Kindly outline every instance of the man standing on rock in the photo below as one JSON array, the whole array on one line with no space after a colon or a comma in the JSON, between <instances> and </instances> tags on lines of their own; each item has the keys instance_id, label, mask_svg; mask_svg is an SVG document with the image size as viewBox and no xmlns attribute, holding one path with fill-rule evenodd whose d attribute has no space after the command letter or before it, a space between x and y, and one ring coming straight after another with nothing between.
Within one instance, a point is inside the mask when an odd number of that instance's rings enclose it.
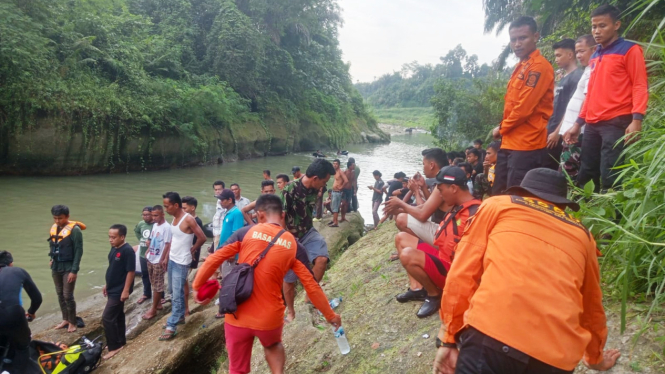
<instances>
[{"instance_id":1,"label":"man standing on rock","mask_svg":"<svg viewBox=\"0 0 665 374\"><path fill-rule=\"evenodd\" d=\"M172 314L168 319L164 331L158 340L170 340L177 335L176 325L185 323L185 297L189 296L184 294L189 267L192 261L192 254L199 250L206 240L205 235L192 216L182 211L182 202L179 194L175 192L167 192L163 197L164 207L167 213L174 217L171 226L172 241L170 247L162 257L162 263L167 269L169 287L172 291ZM197 239L193 246L194 235Z\"/></svg>"},{"instance_id":2,"label":"man standing on rock","mask_svg":"<svg viewBox=\"0 0 665 374\"><path fill-rule=\"evenodd\" d=\"M155 317L157 311L162 309L162 300L164 296L165 287L164 278L166 271L166 265L162 265L162 257L168 258L168 254L172 240L171 227L165 220L163 207L155 204L152 208L153 226L149 238L146 243L147 247L146 258L147 267L153 294L151 309L141 317L145 320L149 320Z\"/></svg>"},{"instance_id":3,"label":"man standing on rock","mask_svg":"<svg viewBox=\"0 0 665 374\"><path fill-rule=\"evenodd\" d=\"M332 199L331 206L333 214L333 218L329 226L332 227L339 227L338 215L341 207L343 207L344 193L343 191L344 185L348 183L348 179L345 173L341 170L340 165L340 160L334 159L332 164L334 172L334 180L332 190Z\"/></svg>"},{"instance_id":4,"label":"man standing on rock","mask_svg":"<svg viewBox=\"0 0 665 374\"><path fill-rule=\"evenodd\" d=\"M102 322L104 329L108 351L103 359L109 359L117 354L126 344L126 333L124 304L133 290L135 270L135 254L131 246L125 241L127 232L126 226L117 224L110 227L108 237L112 247L108 255L109 264L106 273L106 283L102 289L103 296L108 298L102 317Z\"/></svg>"},{"instance_id":5,"label":"man standing on rock","mask_svg":"<svg viewBox=\"0 0 665 374\"><path fill-rule=\"evenodd\" d=\"M579 211L579 205L567 199L568 182L562 173L545 168L537 168L527 173L521 185L509 188L504 196L492 197L484 201L473 218L468 222L465 232L456 248L454 263L448 274L441 304L441 327L436 343L438 349L434 363L434 374L522 373L527 374L554 373L572 373L582 357L589 368L602 371L610 369L620 355L618 350L603 351L607 337L606 318L602 302L596 244L592 235L579 220L565 212L566 207Z\"/></svg>"},{"instance_id":6,"label":"man standing on rock","mask_svg":"<svg viewBox=\"0 0 665 374\"><path fill-rule=\"evenodd\" d=\"M307 169L305 175L285 187L282 194L282 201L285 215L284 219L287 230L297 238L300 243L306 250L309 261L313 266L314 279L318 282L323 278L329 258L327 244L322 236L313 226L313 211L315 207L318 192L337 171L329 161L319 158L314 161ZM288 311L286 316L288 323L295 318L295 311L294 307L296 274L290 271L284 277L283 291Z\"/></svg>"},{"instance_id":7,"label":"man standing on rock","mask_svg":"<svg viewBox=\"0 0 665 374\"><path fill-rule=\"evenodd\" d=\"M341 324L341 318L331 308L325 295L312 275L306 250L300 245L291 232L287 232L281 227L284 215L279 197L272 195L261 195L256 203L256 208L259 224L242 228L234 233L224 246L208 258L201 268L193 283L194 290L198 291L220 264L237 255L241 263L252 263L267 251L254 270L254 284L251 296L237 307L235 314L226 314L224 333L229 360L230 373L249 373L253 343L257 337L264 348L265 358L272 373L283 373L286 357L281 341L284 322L284 307L281 290L278 284L288 271L294 272L301 281L314 306L322 312L328 322L338 328ZM316 192L312 185L321 183L317 176L312 176L308 168L304 183ZM196 301L206 305L212 299L202 300L196 297Z\"/></svg>"},{"instance_id":8,"label":"man standing on rock","mask_svg":"<svg viewBox=\"0 0 665 374\"><path fill-rule=\"evenodd\" d=\"M57 295L63 319L54 329L61 329L67 327L69 333L77 331L76 312L76 303L74 297L74 291L83 251L83 245L82 232L86 227L83 223L69 220L69 207L62 205L54 205L51 210L54 222L51 228L48 241L50 248L49 254L51 258L50 265Z\"/></svg>"},{"instance_id":9,"label":"man standing on rock","mask_svg":"<svg viewBox=\"0 0 665 374\"><path fill-rule=\"evenodd\" d=\"M152 207L146 205L142 212L142 220L138 222L134 229L134 233L139 241L138 254L141 268L141 272L143 287L143 295L136 303L141 304L147 300L152 300L152 289L150 281L149 272L147 266L146 253L148 248L147 243L150 238L153 225L152 211Z\"/></svg>"},{"instance_id":10,"label":"man standing on rock","mask_svg":"<svg viewBox=\"0 0 665 374\"><path fill-rule=\"evenodd\" d=\"M347 169L343 172L347 180L343 187L343 195L341 207L341 218L340 222L346 222L346 213L352 210L353 197L355 192L355 186L356 182L355 178L354 167L355 166L351 161L347 161Z\"/></svg>"}]
</instances>

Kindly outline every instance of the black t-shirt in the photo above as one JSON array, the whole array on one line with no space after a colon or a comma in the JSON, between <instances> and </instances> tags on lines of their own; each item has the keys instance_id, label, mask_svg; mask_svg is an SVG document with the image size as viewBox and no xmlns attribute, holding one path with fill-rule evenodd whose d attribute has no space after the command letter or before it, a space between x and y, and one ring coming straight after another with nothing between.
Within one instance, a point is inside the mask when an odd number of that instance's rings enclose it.
<instances>
[{"instance_id":1,"label":"black t-shirt","mask_svg":"<svg viewBox=\"0 0 665 374\"><path fill-rule=\"evenodd\" d=\"M127 242L119 248L112 247L108 255L109 265L106 274L106 290L108 296L120 297L124 289L127 273L135 271L135 254L132 247ZM129 292L131 294L133 290L133 283L132 281Z\"/></svg>"},{"instance_id":2,"label":"black t-shirt","mask_svg":"<svg viewBox=\"0 0 665 374\"><path fill-rule=\"evenodd\" d=\"M200 257L200 248L193 254L192 259L192 261L190 265L190 268L195 269L199 266L198 265ZM195 220L199 227L203 230L203 225L202 221L199 217L195 217ZM197 239L196 235L195 237L194 235L192 246L196 243Z\"/></svg>"},{"instance_id":3,"label":"black t-shirt","mask_svg":"<svg viewBox=\"0 0 665 374\"><path fill-rule=\"evenodd\" d=\"M473 170L475 172L474 176L480 174L484 172L484 168L483 163L479 160L475 166L472 166Z\"/></svg>"},{"instance_id":4,"label":"black t-shirt","mask_svg":"<svg viewBox=\"0 0 665 374\"><path fill-rule=\"evenodd\" d=\"M397 190L402 190L403 186L402 182L397 180L393 180L388 182L387 182L389 186L388 193L386 199L387 202L392 196L393 198L393 192ZM403 196L399 198L403 198Z\"/></svg>"},{"instance_id":5,"label":"black t-shirt","mask_svg":"<svg viewBox=\"0 0 665 374\"><path fill-rule=\"evenodd\" d=\"M578 68L560 80L555 89L553 113L548 122L547 127L547 132L549 136L558 126L561 122L565 114L568 103L576 90L579 81L583 75L584 69Z\"/></svg>"},{"instance_id":6,"label":"black t-shirt","mask_svg":"<svg viewBox=\"0 0 665 374\"><path fill-rule=\"evenodd\" d=\"M24 288L31 300L31 304L28 310L29 314L34 314L38 309L42 302L42 295L28 273L24 269L12 266L4 266L0 268L0 308L6 309L20 304L19 297L21 293L21 289Z\"/></svg>"}]
</instances>

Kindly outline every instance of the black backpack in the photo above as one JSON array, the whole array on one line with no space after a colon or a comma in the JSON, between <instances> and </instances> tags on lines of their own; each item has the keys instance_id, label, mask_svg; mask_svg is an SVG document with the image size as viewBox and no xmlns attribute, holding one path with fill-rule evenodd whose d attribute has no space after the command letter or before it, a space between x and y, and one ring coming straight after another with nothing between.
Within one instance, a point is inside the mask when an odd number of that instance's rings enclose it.
<instances>
[{"instance_id":1,"label":"black backpack","mask_svg":"<svg viewBox=\"0 0 665 374\"><path fill-rule=\"evenodd\" d=\"M265 257L268 252L285 230L281 230L272 240L261 254L254 260L252 264L242 263L236 265L229 274L224 277L222 281L222 286L220 295L219 312L226 314L235 314L237 307L251 296L253 290L254 276L254 270L261 260Z\"/></svg>"}]
</instances>

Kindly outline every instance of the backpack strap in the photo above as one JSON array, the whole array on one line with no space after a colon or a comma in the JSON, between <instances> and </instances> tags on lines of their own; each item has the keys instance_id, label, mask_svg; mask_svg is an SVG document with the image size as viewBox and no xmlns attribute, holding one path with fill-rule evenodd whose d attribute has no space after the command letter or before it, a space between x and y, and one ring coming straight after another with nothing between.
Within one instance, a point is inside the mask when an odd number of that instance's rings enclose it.
<instances>
[{"instance_id":1,"label":"backpack strap","mask_svg":"<svg viewBox=\"0 0 665 374\"><path fill-rule=\"evenodd\" d=\"M252 268L256 268L256 267L261 260L265 257L268 252L273 246L280 237L285 231L283 228L272 240L268 245L264 251L254 260L252 264Z\"/></svg>"}]
</instances>

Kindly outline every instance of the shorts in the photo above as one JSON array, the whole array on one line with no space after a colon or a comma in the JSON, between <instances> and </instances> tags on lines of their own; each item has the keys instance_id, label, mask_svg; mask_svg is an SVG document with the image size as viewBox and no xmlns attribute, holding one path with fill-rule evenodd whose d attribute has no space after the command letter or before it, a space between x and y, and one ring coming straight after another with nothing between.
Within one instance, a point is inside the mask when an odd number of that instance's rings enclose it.
<instances>
[{"instance_id":1,"label":"shorts","mask_svg":"<svg viewBox=\"0 0 665 374\"><path fill-rule=\"evenodd\" d=\"M440 225L429 220L425 222L422 222L410 215L408 215L407 220L407 228L411 230L419 239L430 245L433 245L435 235Z\"/></svg>"},{"instance_id":2,"label":"shorts","mask_svg":"<svg viewBox=\"0 0 665 374\"><path fill-rule=\"evenodd\" d=\"M327 244L321 234L316 229L312 228L298 241L306 250L309 261L313 264L316 259L323 256L328 262L329 258ZM290 269L285 276L283 280L287 283L295 283L297 279L296 274Z\"/></svg>"},{"instance_id":3,"label":"shorts","mask_svg":"<svg viewBox=\"0 0 665 374\"><path fill-rule=\"evenodd\" d=\"M343 199L350 203L352 203L354 193L354 189L352 188L350 189L343 189L342 191L343 195Z\"/></svg>"},{"instance_id":4,"label":"shorts","mask_svg":"<svg viewBox=\"0 0 665 374\"><path fill-rule=\"evenodd\" d=\"M234 326L227 323L224 325L225 343L227 349L229 360L229 369L230 374L242 374L250 372L251 357L254 339L258 338L263 347L269 347L281 342L283 325L273 330L256 330L248 328Z\"/></svg>"},{"instance_id":5,"label":"shorts","mask_svg":"<svg viewBox=\"0 0 665 374\"><path fill-rule=\"evenodd\" d=\"M433 246L423 242L419 242L417 249L425 253L425 265L424 270L427 275L439 289L443 289L445 285L446 277L450 268L451 264L450 262L441 260L439 257L439 251Z\"/></svg>"},{"instance_id":6,"label":"shorts","mask_svg":"<svg viewBox=\"0 0 665 374\"><path fill-rule=\"evenodd\" d=\"M164 278L165 272L160 264L154 264L147 260L147 265L149 277L152 287L152 292L164 292L165 286L164 288L165 283Z\"/></svg>"},{"instance_id":7,"label":"shorts","mask_svg":"<svg viewBox=\"0 0 665 374\"><path fill-rule=\"evenodd\" d=\"M334 213L338 213L341 202L343 196L343 192L341 191L332 191L331 198L331 211Z\"/></svg>"}]
</instances>

